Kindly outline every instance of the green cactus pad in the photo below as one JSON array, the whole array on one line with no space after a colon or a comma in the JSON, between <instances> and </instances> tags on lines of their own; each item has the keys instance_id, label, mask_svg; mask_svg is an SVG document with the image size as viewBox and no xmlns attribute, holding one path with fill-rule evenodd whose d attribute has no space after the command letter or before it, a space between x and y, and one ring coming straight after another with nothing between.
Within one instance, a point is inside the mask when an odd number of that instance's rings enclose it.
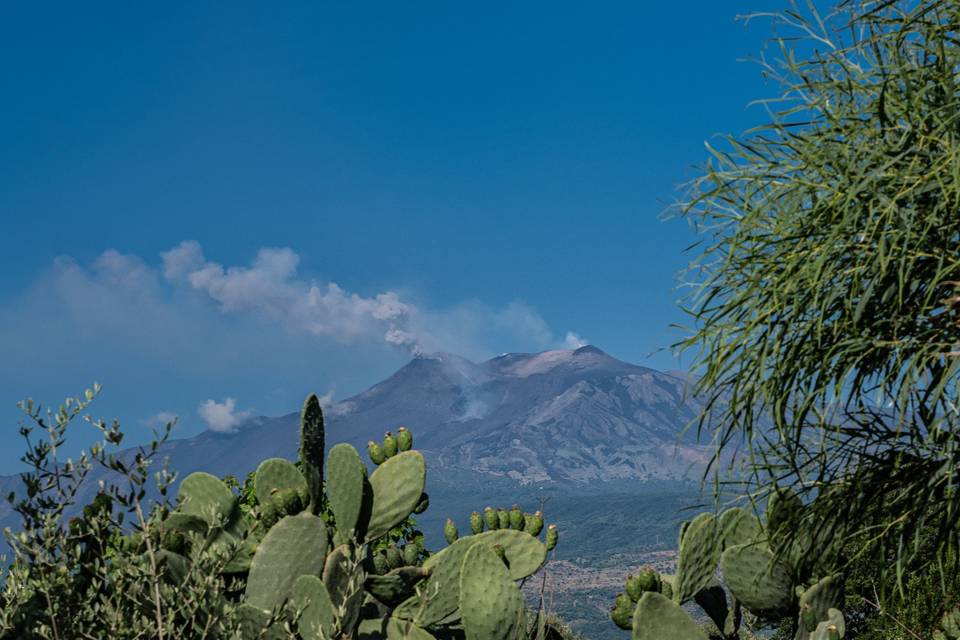
<instances>
[{"instance_id":1,"label":"green cactus pad","mask_svg":"<svg viewBox=\"0 0 960 640\"><path fill-rule=\"evenodd\" d=\"M687 602L700 590L710 585L714 579L721 550L718 541L718 524L716 516L709 513L701 513L688 524L682 537L679 552L674 594L674 600L680 604Z\"/></svg>"},{"instance_id":2,"label":"green cactus pad","mask_svg":"<svg viewBox=\"0 0 960 640\"><path fill-rule=\"evenodd\" d=\"M178 531L184 533L194 533L204 537L207 533L209 528L207 522L202 518L195 515L175 511L170 513L163 522L163 528L167 531Z\"/></svg>"},{"instance_id":3,"label":"green cactus pad","mask_svg":"<svg viewBox=\"0 0 960 640\"><path fill-rule=\"evenodd\" d=\"M770 535L774 536L782 530L789 530L796 526L802 516L805 507L801 499L792 491L788 489L780 489L770 494L766 508L767 528Z\"/></svg>"},{"instance_id":4,"label":"green cactus pad","mask_svg":"<svg viewBox=\"0 0 960 640\"><path fill-rule=\"evenodd\" d=\"M395 607L415 594L415 585L427 576L428 572L418 567L402 567L391 571L385 575L378 575L368 576L364 583L364 587L368 593L381 602L389 607Z\"/></svg>"},{"instance_id":5,"label":"green cactus pad","mask_svg":"<svg viewBox=\"0 0 960 640\"><path fill-rule=\"evenodd\" d=\"M246 586L246 602L263 610L271 610L289 597L294 582L300 575L317 575L321 572L328 544L326 524L318 517L306 513L295 516L288 516L282 519L268 531L260 543L252 560Z\"/></svg>"},{"instance_id":6,"label":"green cactus pad","mask_svg":"<svg viewBox=\"0 0 960 640\"><path fill-rule=\"evenodd\" d=\"M301 413L300 422L300 437L299 458L308 489L308 494L311 512L315 515L319 515L322 507L322 484L324 475L325 433L324 419L322 410L319 400L315 394L310 394L305 400Z\"/></svg>"},{"instance_id":7,"label":"green cactus pad","mask_svg":"<svg viewBox=\"0 0 960 640\"><path fill-rule=\"evenodd\" d=\"M365 467L359 453L350 444L340 443L331 448L327 461L327 486L328 500L333 512L338 530L352 538L361 533L365 527L361 517L364 510L366 476Z\"/></svg>"},{"instance_id":8,"label":"green cactus pad","mask_svg":"<svg viewBox=\"0 0 960 640\"><path fill-rule=\"evenodd\" d=\"M743 508L736 507L724 511L719 518L719 524L722 550L733 546L761 541L764 535L761 522L754 514Z\"/></svg>"},{"instance_id":9,"label":"green cactus pad","mask_svg":"<svg viewBox=\"0 0 960 640\"><path fill-rule=\"evenodd\" d=\"M842 580L840 576L829 576L822 579L802 593L799 600L799 608L802 613L806 608L812 620L812 629L807 629L802 616L798 626L799 630L794 640L808 640L812 631L816 629L820 622L829 620L829 611L834 608L842 607L844 601Z\"/></svg>"},{"instance_id":10,"label":"green cactus pad","mask_svg":"<svg viewBox=\"0 0 960 640\"><path fill-rule=\"evenodd\" d=\"M468 536L459 539L451 545L431 556L424 563L422 568L430 572L430 577L424 589L422 589L424 600L421 607L408 607L412 612L413 619L422 627L432 627L457 610L459 598L459 580L462 563L467 551L475 544L480 536Z\"/></svg>"},{"instance_id":11,"label":"green cactus pad","mask_svg":"<svg viewBox=\"0 0 960 640\"><path fill-rule=\"evenodd\" d=\"M634 613L633 621L632 640L708 640L708 636L692 618L675 602L658 593L648 592L641 597Z\"/></svg>"},{"instance_id":12,"label":"green cactus pad","mask_svg":"<svg viewBox=\"0 0 960 640\"><path fill-rule=\"evenodd\" d=\"M366 534L366 540L371 541L382 536L410 515L417 506L424 488L426 472L425 460L418 451L406 451L388 459L371 474L369 480L373 493L372 510Z\"/></svg>"},{"instance_id":13,"label":"green cactus pad","mask_svg":"<svg viewBox=\"0 0 960 640\"><path fill-rule=\"evenodd\" d=\"M546 546L534 537L524 532L510 529L499 529L501 530L490 531L470 537L490 548L498 544L503 547L510 575L513 580L519 580L529 576L539 570L546 560L547 551Z\"/></svg>"},{"instance_id":14,"label":"green cactus pad","mask_svg":"<svg viewBox=\"0 0 960 640\"><path fill-rule=\"evenodd\" d=\"M845 634L845 620L841 612L837 609L831 608L828 612L827 620L820 622L816 629L810 636L811 640L838 640L844 638Z\"/></svg>"},{"instance_id":15,"label":"green cactus pad","mask_svg":"<svg viewBox=\"0 0 960 640\"><path fill-rule=\"evenodd\" d=\"M242 604L234 611L234 617L237 633L234 637L238 640L285 640L288 636L278 624L269 625L271 617L269 613L249 604Z\"/></svg>"},{"instance_id":16,"label":"green cactus pad","mask_svg":"<svg viewBox=\"0 0 960 640\"><path fill-rule=\"evenodd\" d=\"M220 526L229 520L234 510L237 501L235 496L229 488L220 480L211 474L203 472L194 472L187 476L180 484L178 495L180 499L179 512L184 514L197 516L205 520L210 527Z\"/></svg>"},{"instance_id":17,"label":"green cactus pad","mask_svg":"<svg viewBox=\"0 0 960 640\"><path fill-rule=\"evenodd\" d=\"M190 570L190 560L179 553L160 548L156 553L159 567L164 577L170 584L179 585L183 584Z\"/></svg>"},{"instance_id":18,"label":"green cactus pad","mask_svg":"<svg viewBox=\"0 0 960 640\"><path fill-rule=\"evenodd\" d=\"M320 578L314 575L303 575L296 579L293 585L291 599L291 606L301 614L298 623L299 636L306 640L322 640L328 638L333 638L336 630L336 614L329 593Z\"/></svg>"},{"instance_id":19,"label":"green cactus pad","mask_svg":"<svg viewBox=\"0 0 960 640\"><path fill-rule=\"evenodd\" d=\"M777 617L789 613L794 596L790 568L775 558L775 554L765 545L759 544L736 545L728 549L721 555L720 566L725 582L735 598L753 613L761 617Z\"/></svg>"},{"instance_id":20,"label":"green cactus pad","mask_svg":"<svg viewBox=\"0 0 960 640\"><path fill-rule=\"evenodd\" d=\"M392 617L387 620L386 628L387 640L435 640L435 637L430 633L412 622L394 617Z\"/></svg>"},{"instance_id":21,"label":"green cactus pad","mask_svg":"<svg viewBox=\"0 0 960 640\"><path fill-rule=\"evenodd\" d=\"M259 504L266 504L276 492L281 490L292 489L299 493L307 491L307 482L303 475L294 464L284 458L269 458L260 463L255 473L254 482L255 493Z\"/></svg>"},{"instance_id":22,"label":"green cactus pad","mask_svg":"<svg viewBox=\"0 0 960 640\"><path fill-rule=\"evenodd\" d=\"M459 606L464 629L467 640L516 640L524 630L525 616L523 596L502 562L491 549L482 544L475 544L467 552L464 558L460 579Z\"/></svg>"}]
</instances>

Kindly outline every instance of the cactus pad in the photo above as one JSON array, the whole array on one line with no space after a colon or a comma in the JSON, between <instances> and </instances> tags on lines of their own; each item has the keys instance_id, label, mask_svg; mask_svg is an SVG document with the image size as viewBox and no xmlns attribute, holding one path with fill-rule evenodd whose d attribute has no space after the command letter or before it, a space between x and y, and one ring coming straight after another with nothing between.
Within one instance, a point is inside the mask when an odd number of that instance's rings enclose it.
<instances>
[{"instance_id":1,"label":"cactus pad","mask_svg":"<svg viewBox=\"0 0 960 640\"><path fill-rule=\"evenodd\" d=\"M210 527L221 526L229 520L236 504L236 497L228 487L220 480L211 474L203 472L194 472L187 476L180 484L178 495L181 502L177 510L185 514L197 516L205 520Z\"/></svg>"},{"instance_id":2,"label":"cactus pad","mask_svg":"<svg viewBox=\"0 0 960 640\"><path fill-rule=\"evenodd\" d=\"M510 575L513 580L519 580L529 576L536 572L546 560L546 546L534 537L524 532L510 529L500 529L469 537L489 547L499 544L503 547Z\"/></svg>"},{"instance_id":3,"label":"cactus pad","mask_svg":"<svg viewBox=\"0 0 960 640\"><path fill-rule=\"evenodd\" d=\"M634 613L633 621L632 640L708 640L708 636L700 627L678 604L662 595L654 592L646 592L641 598Z\"/></svg>"},{"instance_id":4,"label":"cactus pad","mask_svg":"<svg viewBox=\"0 0 960 640\"><path fill-rule=\"evenodd\" d=\"M467 552L464 558L460 579L459 605L464 629L467 640L514 640L524 632L525 616L523 596L502 562L490 548L482 544L475 544Z\"/></svg>"},{"instance_id":5,"label":"cactus pad","mask_svg":"<svg viewBox=\"0 0 960 640\"><path fill-rule=\"evenodd\" d=\"M766 545L756 544L733 546L722 553L720 564L724 580L735 598L754 614L763 617L773 617L789 613L794 594L791 576L789 567L776 559L774 554Z\"/></svg>"},{"instance_id":6,"label":"cactus pad","mask_svg":"<svg viewBox=\"0 0 960 640\"><path fill-rule=\"evenodd\" d=\"M364 528L361 516L364 505L366 477L365 468L358 452L351 445L342 443L331 448L327 461L327 483L328 501L333 511L338 531L352 537L362 532Z\"/></svg>"},{"instance_id":7,"label":"cactus pad","mask_svg":"<svg viewBox=\"0 0 960 640\"><path fill-rule=\"evenodd\" d=\"M300 426L300 441L299 454L301 465L307 484L311 512L315 515L319 515L322 505L322 483L324 475L325 433L324 418L319 400L315 394L310 394L306 399L301 413Z\"/></svg>"},{"instance_id":8,"label":"cactus pad","mask_svg":"<svg viewBox=\"0 0 960 640\"><path fill-rule=\"evenodd\" d=\"M720 515L719 524L722 550L737 545L760 541L764 536L762 525L759 519L752 513L743 508L735 507L725 511Z\"/></svg>"},{"instance_id":9,"label":"cactus pad","mask_svg":"<svg viewBox=\"0 0 960 640\"><path fill-rule=\"evenodd\" d=\"M718 519L710 513L701 513L685 527L680 544L674 593L674 600L681 605L691 599L697 592L711 584L714 579L721 550L718 541Z\"/></svg>"},{"instance_id":10,"label":"cactus pad","mask_svg":"<svg viewBox=\"0 0 960 640\"><path fill-rule=\"evenodd\" d=\"M317 575L322 571L328 543L326 526L320 518L309 514L284 517L269 530L260 543L252 560L246 586L246 602L261 609L269 611L289 597L294 582L300 575Z\"/></svg>"},{"instance_id":11,"label":"cactus pad","mask_svg":"<svg viewBox=\"0 0 960 640\"><path fill-rule=\"evenodd\" d=\"M321 640L334 637L336 628L336 617L333 605L328 592L322 581L316 575L302 575L294 582L292 590L291 603L296 610L300 612L298 627L299 635L305 640Z\"/></svg>"},{"instance_id":12,"label":"cactus pad","mask_svg":"<svg viewBox=\"0 0 960 640\"><path fill-rule=\"evenodd\" d=\"M307 482L303 475L294 464L282 458L269 458L260 463L255 474L254 485L257 501L261 504L266 504L277 491L288 489L293 489L298 493L307 493Z\"/></svg>"},{"instance_id":13,"label":"cactus pad","mask_svg":"<svg viewBox=\"0 0 960 640\"><path fill-rule=\"evenodd\" d=\"M843 605L843 594L842 581L839 576L829 576L822 579L802 593L799 600L799 606L801 613L801 618L796 640L808 640L810 633L816 629L820 622L829 620L829 610ZM803 620L804 612L807 612L808 621Z\"/></svg>"},{"instance_id":14,"label":"cactus pad","mask_svg":"<svg viewBox=\"0 0 960 640\"><path fill-rule=\"evenodd\" d=\"M414 588L417 583L428 575L426 571L418 567L403 567L391 571L385 575L368 576L364 584L366 591L376 599L388 606L394 607L414 595Z\"/></svg>"},{"instance_id":15,"label":"cactus pad","mask_svg":"<svg viewBox=\"0 0 960 640\"><path fill-rule=\"evenodd\" d=\"M388 459L371 474L369 481L373 491L372 511L365 538L369 541L379 538L410 515L416 507L423 492L425 482L426 468L422 455L416 451L406 451Z\"/></svg>"}]
</instances>

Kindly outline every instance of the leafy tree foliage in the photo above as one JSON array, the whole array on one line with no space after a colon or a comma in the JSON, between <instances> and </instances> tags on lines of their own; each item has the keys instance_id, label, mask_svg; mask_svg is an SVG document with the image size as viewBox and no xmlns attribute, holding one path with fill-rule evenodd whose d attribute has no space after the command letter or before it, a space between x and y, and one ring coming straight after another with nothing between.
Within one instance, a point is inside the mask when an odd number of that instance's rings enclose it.
<instances>
[{"instance_id":1,"label":"leafy tree foliage","mask_svg":"<svg viewBox=\"0 0 960 640\"><path fill-rule=\"evenodd\" d=\"M689 270L694 289L687 305L693 324L680 349L694 352L701 375L697 386L709 405L698 426L714 434L720 453L746 444L749 454L747 489L759 493L790 485L814 504L795 531L862 541L859 552L892 559L877 576L882 599L912 560L943 560L947 548L955 548L960 505L957 476L960 459L960 417L957 412L960 365L960 40L960 4L952 0L876 1L855 0L822 14L809 2L774 17L778 34L769 55L760 60L765 74L783 88L778 98L765 102L770 122L715 146L704 175L693 183L683 211L706 236L703 252ZM921 531L933 529L937 554L921 555Z\"/></svg>"}]
</instances>

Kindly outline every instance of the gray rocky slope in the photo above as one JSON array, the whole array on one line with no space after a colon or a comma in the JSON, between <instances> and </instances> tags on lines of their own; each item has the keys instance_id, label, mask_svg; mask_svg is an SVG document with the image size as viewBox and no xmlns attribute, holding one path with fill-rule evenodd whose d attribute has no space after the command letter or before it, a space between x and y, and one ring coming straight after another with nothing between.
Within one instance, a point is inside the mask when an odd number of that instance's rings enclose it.
<instances>
[{"instance_id":1,"label":"gray rocky slope","mask_svg":"<svg viewBox=\"0 0 960 640\"><path fill-rule=\"evenodd\" d=\"M572 350L558 350L532 354L507 354L478 364L450 353L418 356L387 379L327 410L327 443L350 442L363 451L368 440L382 438L384 431L404 424L415 434L415 446L428 456L431 474L428 485L461 472L472 480L493 475L511 483L584 485L599 481L699 479L710 450L695 443L695 433L682 433L700 407L689 395L688 378L619 361L593 346ZM197 469L220 475L231 473L241 477L265 457L295 457L298 438L298 413L281 416L252 418L231 433L206 432L194 437L169 441L162 450L170 468L182 477ZM4 495L18 486L17 477L0 478L0 490ZM9 524L9 505L0 503L0 524Z\"/></svg>"}]
</instances>

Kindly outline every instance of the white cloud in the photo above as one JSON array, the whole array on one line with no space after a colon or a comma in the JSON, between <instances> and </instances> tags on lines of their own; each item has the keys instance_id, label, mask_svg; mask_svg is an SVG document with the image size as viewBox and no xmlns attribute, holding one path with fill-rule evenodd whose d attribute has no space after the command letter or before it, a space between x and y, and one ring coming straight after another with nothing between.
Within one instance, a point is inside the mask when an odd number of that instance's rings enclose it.
<instances>
[{"instance_id":1,"label":"white cloud","mask_svg":"<svg viewBox=\"0 0 960 640\"><path fill-rule=\"evenodd\" d=\"M252 411L237 411L236 406L236 400L228 396L221 404L210 398L198 407L198 413L212 432L232 432L241 423L252 415Z\"/></svg>"},{"instance_id":2,"label":"white cloud","mask_svg":"<svg viewBox=\"0 0 960 640\"><path fill-rule=\"evenodd\" d=\"M335 283L320 284L298 277L299 256L290 248L261 248L249 266L225 267L218 263L206 260L199 243L187 241L162 255L166 280L186 284L192 289L208 297L225 313L255 312L273 319L290 328L346 342L373 339L402 347L413 353L421 351L418 336L409 329L410 319L418 313L416 307L401 300L397 292L387 291L368 297L348 292Z\"/></svg>"},{"instance_id":3,"label":"white cloud","mask_svg":"<svg viewBox=\"0 0 960 640\"><path fill-rule=\"evenodd\" d=\"M568 349L578 349L589 344L589 342L573 331L567 331L564 341L564 347Z\"/></svg>"}]
</instances>

